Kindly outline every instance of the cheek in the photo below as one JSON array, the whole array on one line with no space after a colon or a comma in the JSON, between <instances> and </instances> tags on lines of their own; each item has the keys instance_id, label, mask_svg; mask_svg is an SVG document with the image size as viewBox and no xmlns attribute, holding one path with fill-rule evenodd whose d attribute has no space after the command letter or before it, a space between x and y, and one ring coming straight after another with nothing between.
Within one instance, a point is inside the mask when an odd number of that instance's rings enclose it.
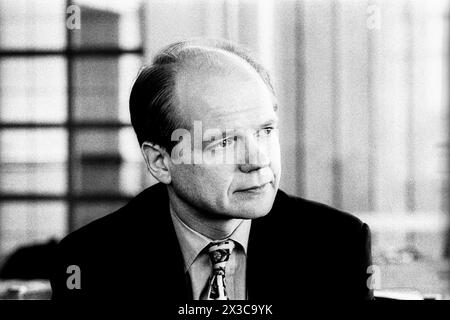
<instances>
[{"instance_id":1,"label":"cheek","mask_svg":"<svg viewBox=\"0 0 450 320\"><path fill-rule=\"evenodd\" d=\"M203 185L204 183L204 188L208 188L209 193L221 194L228 191L233 179L233 174L234 170L232 166L222 165L217 166L207 166L200 168L198 173L200 176L200 180Z\"/></svg>"},{"instance_id":2,"label":"cheek","mask_svg":"<svg viewBox=\"0 0 450 320\"><path fill-rule=\"evenodd\" d=\"M276 139L270 144L269 149L269 153L273 169L278 172L279 170L280 172L281 162L280 145L278 139Z\"/></svg>"},{"instance_id":3,"label":"cheek","mask_svg":"<svg viewBox=\"0 0 450 320\"><path fill-rule=\"evenodd\" d=\"M179 186L185 188L191 188L197 190L203 190L202 192L210 194L215 193L222 193L227 191L232 181L233 175L233 169L229 166L212 166L190 165L180 165L172 170L172 181Z\"/></svg>"}]
</instances>

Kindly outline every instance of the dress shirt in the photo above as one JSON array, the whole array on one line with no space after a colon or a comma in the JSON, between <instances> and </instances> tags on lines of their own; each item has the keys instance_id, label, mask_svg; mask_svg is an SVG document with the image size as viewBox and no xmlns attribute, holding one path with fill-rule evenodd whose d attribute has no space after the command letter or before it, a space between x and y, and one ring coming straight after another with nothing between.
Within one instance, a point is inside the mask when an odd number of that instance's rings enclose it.
<instances>
[{"instance_id":1,"label":"dress shirt","mask_svg":"<svg viewBox=\"0 0 450 320\"><path fill-rule=\"evenodd\" d=\"M194 230L188 226L171 209L171 216L175 230L182 253L184 261L185 272L189 278L192 290L192 298L195 300L202 300L207 299L209 284L209 280L212 273L212 264L208 255L205 249L210 243L214 241ZM226 276L226 292L230 300L243 300L247 299L246 277L247 253L247 249L251 220L243 220L236 229L226 238L235 241L235 247L232 252L227 263L225 272Z\"/></svg>"}]
</instances>

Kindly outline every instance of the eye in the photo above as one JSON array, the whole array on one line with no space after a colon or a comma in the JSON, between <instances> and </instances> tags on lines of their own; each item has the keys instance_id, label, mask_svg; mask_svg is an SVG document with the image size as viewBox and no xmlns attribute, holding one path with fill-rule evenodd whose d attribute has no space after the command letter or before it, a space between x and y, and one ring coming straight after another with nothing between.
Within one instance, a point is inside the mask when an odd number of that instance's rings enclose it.
<instances>
[{"instance_id":1,"label":"eye","mask_svg":"<svg viewBox=\"0 0 450 320\"><path fill-rule=\"evenodd\" d=\"M236 141L237 137L231 137L224 139L219 142L218 147L225 148L231 146Z\"/></svg>"},{"instance_id":2,"label":"eye","mask_svg":"<svg viewBox=\"0 0 450 320\"><path fill-rule=\"evenodd\" d=\"M275 128L273 127L267 127L257 131L256 134L257 137L266 136L270 136Z\"/></svg>"}]
</instances>

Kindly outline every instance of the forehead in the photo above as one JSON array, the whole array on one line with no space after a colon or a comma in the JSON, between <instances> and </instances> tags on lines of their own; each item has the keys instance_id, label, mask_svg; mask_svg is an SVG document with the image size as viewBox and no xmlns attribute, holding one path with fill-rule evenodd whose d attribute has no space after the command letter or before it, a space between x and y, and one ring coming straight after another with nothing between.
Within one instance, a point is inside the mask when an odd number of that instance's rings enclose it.
<instances>
[{"instance_id":1,"label":"forehead","mask_svg":"<svg viewBox=\"0 0 450 320\"><path fill-rule=\"evenodd\" d=\"M176 91L180 114L187 123L192 125L194 121L202 121L203 128L235 129L240 128L244 129L258 126L265 122L276 120L276 115L274 110L275 98L257 72L242 62L243 65L232 64L226 68L219 68L197 69L191 68L180 71L176 84Z\"/></svg>"}]
</instances>

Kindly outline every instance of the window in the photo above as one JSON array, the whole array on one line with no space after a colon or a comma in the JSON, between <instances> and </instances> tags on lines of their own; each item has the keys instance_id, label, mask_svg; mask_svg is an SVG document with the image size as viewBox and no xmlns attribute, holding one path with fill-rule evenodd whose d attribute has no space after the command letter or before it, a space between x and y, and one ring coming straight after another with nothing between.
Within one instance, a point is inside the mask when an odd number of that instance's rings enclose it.
<instances>
[{"instance_id":1,"label":"window","mask_svg":"<svg viewBox=\"0 0 450 320\"><path fill-rule=\"evenodd\" d=\"M149 183L128 115L128 97L132 82L142 63L141 1L116 2L82 1L0 0L0 255L4 255L21 245L61 237L67 233L117 208ZM74 11L65 12L73 4L80 10L80 28L66 29L66 21Z\"/></svg>"}]
</instances>

